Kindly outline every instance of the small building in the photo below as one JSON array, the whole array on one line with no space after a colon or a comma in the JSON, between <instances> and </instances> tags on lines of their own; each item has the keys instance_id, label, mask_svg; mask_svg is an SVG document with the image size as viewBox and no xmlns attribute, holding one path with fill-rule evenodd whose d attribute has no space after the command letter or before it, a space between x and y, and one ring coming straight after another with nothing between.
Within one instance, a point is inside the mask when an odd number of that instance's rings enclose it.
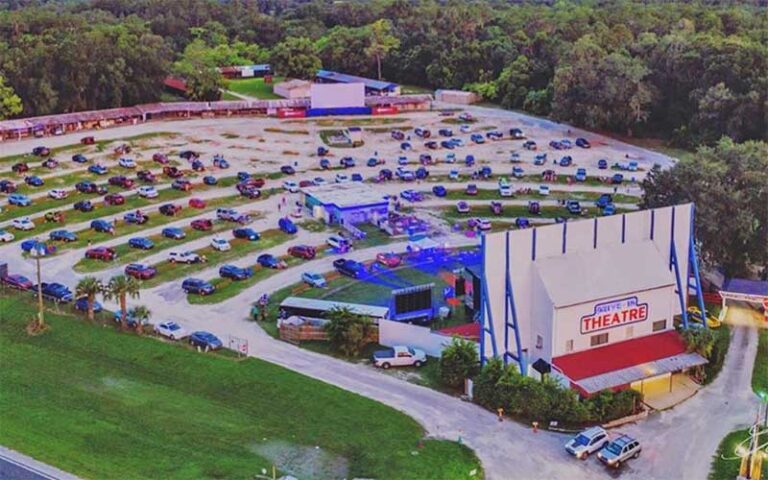
<instances>
[{"instance_id":1,"label":"small building","mask_svg":"<svg viewBox=\"0 0 768 480\"><path fill-rule=\"evenodd\" d=\"M302 188L302 197L304 206L309 209L313 217L320 219L329 224L352 225L371 222L387 216L389 206L389 202L385 195L368 185L361 182L351 182L347 183L337 183L313 187Z\"/></svg>"},{"instance_id":2,"label":"small building","mask_svg":"<svg viewBox=\"0 0 768 480\"><path fill-rule=\"evenodd\" d=\"M256 65L226 66L217 68L217 71L223 76L228 79L247 78L257 77L258 78L270 76L273 74L270 64L258 64Z\"/></svg>"},{"instance_id":3,"label":"small building","mask_svg":"<svg viewBox=\"0 0 768 480\"><path fill-rule=\"evenodd\" d=\"M478 95L472 92L456 90L437 90L435 93L435 100L438 101L448 103L468 105L478 102L480 99Z\"/></svg>"},{"instance_id":4,"label":"small building","mask_svg":"<svg viewBox=\"0 0 768 480\"><path fill-rule=\"evenodd\" d=\"M306 98L310 96L311 82L298 79L292 79L278 83L274 86L273 93L287 99L302 98Z\"/></svg>"},{"instance_id":5,"label":"small building","mask_svg":"<svg viewBox=\"0 0 768 480\"><path fill-rule=\"evenodd\" d=\"M179 95L186 96L188 93L188 87L186 82L183 78L172 76L168 76L163 80L164 87L170 92Z\"/></svg>"},{"instance_id":6,"label":"small building","mask_svg":"<svg viewBox=\"0 0 768 480\"><path fill-rule=\"evenodd\" d=\"M345 135L349 138L351 144L354 146L363 145L363 132L362 128L358 127L350 127L345 131Z\"/></svg>"},{"instance_id":7,"label":"small building","mask_svg":"<svg viewBox=\"0 0 768 480\"><path fill-rule=\"evenodd\" d=\"M319 69L314 80L319 83L336 83L347 84L362 83L365 87L365 94L383 96L400 95L400 86L394 83L366 78L342 73Z\"/></svg>"}]
</instances>

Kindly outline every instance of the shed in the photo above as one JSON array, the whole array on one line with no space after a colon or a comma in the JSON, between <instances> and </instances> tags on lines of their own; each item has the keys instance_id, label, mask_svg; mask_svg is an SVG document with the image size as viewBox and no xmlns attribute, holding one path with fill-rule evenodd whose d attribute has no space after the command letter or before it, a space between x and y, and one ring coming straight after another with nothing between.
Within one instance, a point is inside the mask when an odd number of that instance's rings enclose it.
<instances>
[{"instance_id":1,"label":"shed","mask_svg":"<svg viewBox=\"0 0 768 480\"><path fill-rule=\"evenodd\" d=\"M478 102L480 98L476 93L457 90L437 90L435 93L435 99L442 102L467 105Z\"/></svg>"},{"instance_id":2,"label":"shed","mask_svg":"<svg viewBox=\"0 0 768 480\"><path fill-rule=\"evenodd\" d=\"M287 99L302 98L306 98L310 96L311 82L298 79L292 79L278 83L274 86L273 93Z\"/></svg>"}]
</instances>

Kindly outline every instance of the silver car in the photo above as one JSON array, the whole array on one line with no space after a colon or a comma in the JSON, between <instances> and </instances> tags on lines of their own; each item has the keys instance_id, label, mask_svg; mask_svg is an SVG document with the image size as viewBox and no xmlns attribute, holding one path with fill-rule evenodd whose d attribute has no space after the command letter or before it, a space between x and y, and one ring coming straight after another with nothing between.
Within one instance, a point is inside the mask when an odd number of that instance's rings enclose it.
<instances>
[{"instance_id":1,"label":"silver car","mask_svg":"<svg viewBox=\"0 0 768 480\"><path fill-rule=\"evenodd\" d=\"M617 468L624 462L631 458L635 458L639 457L641 450L640 442L626 435L622 435L610 443L598 453L598 459L607 465L612 467Z\"/></svg>"},{"instance_id":2,"label":"silver car","mask_svg":"<svg viewBox=\"0 0 768 480\"><path fill-rule=\"evenodd\" d=\"M607 432L602 427L592 427L583 431L568 442L565 446L565 450L576 458L584 460L590 455L598 451L608 445L609 441Z\"/></svg>"}]
</instances>

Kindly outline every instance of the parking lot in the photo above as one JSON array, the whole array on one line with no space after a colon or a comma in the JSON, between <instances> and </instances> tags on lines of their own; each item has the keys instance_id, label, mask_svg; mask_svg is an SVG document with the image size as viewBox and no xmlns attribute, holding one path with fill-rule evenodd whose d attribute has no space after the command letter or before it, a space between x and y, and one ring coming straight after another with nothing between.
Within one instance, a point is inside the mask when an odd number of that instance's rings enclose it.
<instances>
[{"instance_id":1,"label":"parking lot","mask_svg":"<svg viewBox=\"0 0 768 480\"><path fill-rule=\"evenodd\" d=\"M337 175L358 173L383 194L392 196L404 211L429 221L432 231L459 248L477 245L479 231L466 222L477 217L489 220L492 229L516 228L519 217L537 224L605 213L593 203L603 194L612 194L617 213L634 209L642 191L637 184L654 164L670 165L671 158L551 122L499 110L470 107L472 120L458 119L460 112L425 112L382 117L281 120L266 118L200 119L142 124L68 135L0 144L0 179L13 181L32 203L27 206L8 206L8 194L0 194L0 229L16 237L0 246L0 257L9 263L9 270L34 279L35 263L20 247L24 239L48 240L49 233L63 229L78 236L71 242L52 242L58 251L43 259L43 281L58 281L73 289L79 278L91 274L106 282L134 261L156 267L158 276L143 283L139 302L152 310L152 322L175 320L190 330L207 330L225 339L231 335L249 339L252 354L401 408L422 422L433 435L455 439L460 436L481 456L491 478L502 478L510 459L531 477L592 478L607 471L594 459L580 463L568 457L562 449L566 436L541 432L537 434L514 422L497 423L493 416L473 405L393 379L382 380L380 373L277 343L245 319L253 302L261 295L300 281L302 272L330 272L339 254L327 252L306 260L286 255L289 247L303 244L323 249L332 230L303 214L292 218L299 228L294 235L280 231L278 220L294 213L299 194L285 190L284 181L314 181L317 177L333 184ZM135 179L137 170L150 170L156 177L156 199L138 195L139 181L132 189L110 186L108 191L125 197L123 204L105 205L102 195L76 193L74 185L85 180L107 185L109 177L120 175ZM639 462L630 461L619 473L626 478L658 478L659 471L689 472L652 445L646 446ZM363 145L355 148L330 147L330 169L322 169L316 147L323 146L321 132L349 126L363 127ZM403 252L407 239L397 238L361 244L344 257L369 262L381 251ZM380 181L381 169L417 171L421 154L429 154L436 163L423 166L430 174L425 179ZM183 291L182 280L192 277L203 279L225 292L206 300ZM154 154L165 154L193 185L190 191L175 189ZM235 189L238 171L266 180L258 199L246 198ZM225 264L252 269L254 278L242 284L219 278L219 268ZM61 166L51 169L39 165L44 158L26 155L40 144L52 149ZM245 225L217 218L216 209L227 207L252 217ZM31 187L11 167L23 161L45 184ZM190 251L207 259L193 264L168 263L169 253ZM119 257L110 261L86 258L86 251L99 247L114 248ZM587 138L591 148L555 149L549 142ZM206 171L194 171L190 162L178 156L185 149L197 152ZM256 241L233 238L232 230L240 226L252 229L262 237ZM286 261L286 269L267 269L258 259L266 254ZM649 426L629 429L646 439L663 426L660 420ZM94 232L90 224L97 219L114 224L114 233ZM145 250L129 247L129 240L139 237L153 241L154 248ZM138 210L149 217L146 223L127 223L124 214ZM12 223L28 216L35 227L30 230L15 230ZM96 207L90 212L74 211L74 203L89 199ZM159 208L171 202L183 207L177 215L164 215ZM446 138L461 138L465 145L449 149L438 145ZM187 236L179 240L168 239L163 230L180 228ZM218 251L211 241L216 238L226 238L231 250ZM419 191L424 199L412 202L401 193L407 190ZM52 188L68 190L67 198L53 199L48 195ZM579 200L583 213L568 212L567 200ZM94 163L107 167L105 176L86 172ZM219 154L227 160L229 168L214 167L213 156ZM526 139L513 140L508 135L511 128L521 128ZM65 213L61 222L45 221L45 216L56 211ZM100 144L79 145L80 137L92 134ZM417 127L431 130L431 139L420 139L414 132ZM211 219L210 230L195 229L192 222ZM646 457L676 470L650 469ZM131 153L115 154L114 149L125 142L133 147ZM512 196L500 195L500 178L509 184ZM137 168L120 167L120 158L134 158ZM343 157L353 157L356 166L344 169L340 163ZM624 166L637 161L636 171L613 168L616 163ZM535 166L535 155L547 153L547 163ZM537 142L536 151L522 148L526 140ZM89 160L81 165L70 158L79 153ZM487 132L499 130L502 139L488 139ZM502 213L495 215L490 202L500 202ZM404 131L403 141L392 138L392 130ZM556 177L545 182L541 175L551 169ZM460 201L467 202L469 213L458 213ZM558 163L563 156L573 157L567 168ZM437 139L438 149L426 148L424 142ZM433 193L436 185L446 188L444 197ZM457 415L440 415L438 404ZM453 136L439 136L440 129L452 129ZM586 179L576 180L578 169L584 168ZM611 181L617 172L624 176L621 184ZM296 174L281 173L281 167L291 166ZM219 181L213 186L202 181L209 176ZM472 134L482 135L483 143L473 143ZM477 173L484 167L491 168L487 178ZM189 206L192 199L203 201L203 207ZM532 213L531 202L539 202L539 213ZM465 156L474 155L475 163L468 167ZM475 194L466 193L470 183L478 187ZM447 154L455 154L455 163L446 162ZM550 187L546 195L540 192L542 183ZM371 157L379 160L375 166L366 165ZM600 160L607 160L608 169L599 168ZM403 151L402 142L409 142L412 149Z\"/></svg>"}]
</instances>

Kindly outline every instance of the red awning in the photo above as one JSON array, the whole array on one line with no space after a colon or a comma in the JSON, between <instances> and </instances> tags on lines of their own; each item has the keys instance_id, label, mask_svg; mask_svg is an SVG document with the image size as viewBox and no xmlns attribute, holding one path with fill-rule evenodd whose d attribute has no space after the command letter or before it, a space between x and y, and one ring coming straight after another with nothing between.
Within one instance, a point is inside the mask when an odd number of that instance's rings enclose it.
<instances>
[{"instance_id":1,"label":"red awning","mask_svg":"<svg viewBox=\"0 0 768 480\"><path fill-rule=\"evenodd\" d=\"M653 362L685 353L686 349L684 341L676 331L671 330L662 333L650 335L584 351L553 358L552 363L570 379L575 382L584 379Z\"/></svg>"}]
</instances>

